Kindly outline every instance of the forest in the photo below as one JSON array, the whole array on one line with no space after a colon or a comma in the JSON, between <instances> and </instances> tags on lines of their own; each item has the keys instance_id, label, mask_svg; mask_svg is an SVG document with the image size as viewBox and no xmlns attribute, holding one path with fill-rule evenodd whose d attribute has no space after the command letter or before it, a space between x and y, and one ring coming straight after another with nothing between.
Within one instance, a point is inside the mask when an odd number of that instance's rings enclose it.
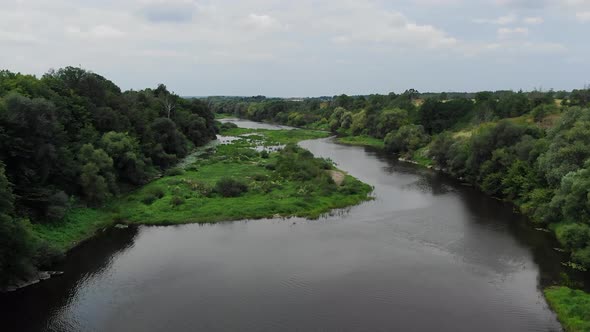
<instances>
[{"instance_id":1,"label":"forest","mask_svg":"<svg viewBox=\"0 0 590 332\"><path fill-rule=\"evenodd\" d=\"M173 166L195 148L217 137L213 114L205 102L195 99L186 99L172 93L162 83L154 89L123 91L112 82L97 74L74 66L51 71L39 78L0 70L0 286L34 273L38 269L48 266L64 252L31 232L33 225L58 223L71 208L83 206L100 206L110 198L138 187L158 177L167 169Z\"/></svg>"},{"instance_id":2,"label":"forest","mask_svg":"<svg viewBox=\"0 0 590 332\"><path fill-rule=\"evenodd\" d=\"M299 100L263 97L210 97L205 100L213 111L259 121L267 121L301 127L328 130L339 136L340 141L381 147L408 160L443 171L465 182L476 186L489 195L512 203L534 222L555 232L559 241L571 254L570 267L580 270L590 269L590 125L590 87L571 91L485 91L474 93L434 93L422 94L412 89L400 94L357 96L338 95L333 97L309 98Z\"/></svg>"}]
</instances>

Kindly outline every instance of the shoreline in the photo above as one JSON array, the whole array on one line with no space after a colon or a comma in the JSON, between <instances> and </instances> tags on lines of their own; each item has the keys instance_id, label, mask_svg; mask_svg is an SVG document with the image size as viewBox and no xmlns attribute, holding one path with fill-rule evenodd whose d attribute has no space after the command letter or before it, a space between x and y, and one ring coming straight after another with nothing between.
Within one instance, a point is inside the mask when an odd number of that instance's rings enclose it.
<instances>
[{"instance_id":1,"label":"shoreline","mask_svg":"<svg viewBox=\"0 0 590 332\"><path fill-rule=\"evenodd\" d=\"M265 159L264 154L253 149L255 140L260 139L260 133L264 133L263 146L279 143L284 144L325 137L327 133L308 130L275 130L269 131L238 128L241 136L245 130L254 133L254 137L240 136L238 140L229 144L216 144L215 152L194 160L190 163L177 175L165 175L129 192L116 197L100 208L79 207L72 209L60 223L49 225L34 224L32 233L63 251L67 255L70 251L91 239L101 231L120 225L156 225L167 226L171 225L212 223L238 220L300 217L310 219L317 219L333 210L344 209L371 199L372 187L349 175L336 167L325 174L328 178L331 171L339 174L337 188L354 186L359 192L347 194L338 190L330 194L310 194L318 200L312 203L296 192L297 187L306 183L285 179L277 181L271 179L275 171L260 166L275 159ZM210 192L218 179L224 176L236 176L250 183L252 190L240 197L218 197ZM36 276L21 283L24 287L45 280ZM146 201L153 192L158 192L153 202ZM175 205L174 200L179 197L183 202L179 205ZM278 195L289 202L280 204L281 198L271 197ZM270 189L256 189L267 185ZM267 194L263 190L271 190Z\"/></svg>"},{"instance_id":2,"label":"shoreline","mask_svg":"<svg viewBox=\"0 0 590 332\"><path fill-rule=\"evenodd\" d=\"M580 289L572 288L564 285L557 284L550 286L542 287L541 292L545 300L555 315L565 331L585 331L586 328L590 329L590 320L578 317L579 308L576 306L588 306L588 312L590 312L590 293ZM414 165L434 171L445 175L461 183L475 188L480 191L479 187L470 183L464 182L462 179L454 177L443 169L423 164L411 158L397 156L398 161ZM490 196L486 194L490 198L496 199L513 206L515 214L517 212L527 218L527 225L534 226L534 222L529 216L522 212L519 206L511 201ZM377 147L371 144L364 144L361 142L350 143L341 141L337 135L335 141L340 144L366 147L378 150L385 153L384 147ZM580 303L573 304L562 296L553 294L568 292L572 294L577 294L577 298ZM556 238L555 230L551 230L552 237ZM578 326L582 326L583 330Z\"/></svg>"}]
</instances>

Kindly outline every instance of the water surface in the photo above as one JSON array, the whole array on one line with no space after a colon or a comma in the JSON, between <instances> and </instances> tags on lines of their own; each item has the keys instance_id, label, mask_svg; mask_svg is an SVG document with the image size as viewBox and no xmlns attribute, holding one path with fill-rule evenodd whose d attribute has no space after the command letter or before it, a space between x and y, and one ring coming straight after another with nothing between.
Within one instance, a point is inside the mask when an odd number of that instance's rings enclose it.
<instances>
[{"instance_id":1,"label":"water surface","mask_svg":"<svg viewBox=\"0 0 590 332\"><path fill-rule=\"evenodd\" d=\"M300 143L318 156L331 158L342 169L375 187L374 200L317 220L278 219L161 227L139 227L109 230L74 250L60 268L67 272L64 276L0 297L3 331L410 331L560 331L560 326L544 300L539 287L559 281L563 272L560 262L565 257L551 248L556 245L549 234L532 229L511 207L437 173L396 161L393 157L361 147L338 145L329 138ZM240 121L239 125L270 128L270 125Z\"/></svg>"}]
</instances>

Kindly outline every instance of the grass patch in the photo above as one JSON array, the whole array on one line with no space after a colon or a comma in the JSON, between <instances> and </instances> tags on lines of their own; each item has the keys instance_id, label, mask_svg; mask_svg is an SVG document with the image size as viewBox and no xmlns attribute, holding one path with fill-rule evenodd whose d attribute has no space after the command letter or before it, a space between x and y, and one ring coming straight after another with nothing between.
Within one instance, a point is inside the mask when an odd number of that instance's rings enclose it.
<instances>
[{"instance_id":1,"label":"grass patch","mask_svg":"<svg viewBox=\"0 0 590 332\"><path fill-rule=\"evenodd\" d=\"M293 143L306 139L327 137L329 133L310 130L280 130L276 131L234 128L228 130L232 136L251 134L256 135L243 137L230 143L216 146L214 152L195 159L181 171L176 170L132 192L113 199L100 209L82 208L72 209L61 222L47 225L34 225L33 231L41 238L62 249L69 249L98 231L115 223L162 225L171 224L202 223L244 219L257 219L278 216L296 216L314 219L331 210L358 204L368 199L373 188L348 175L341 185L336 185L326 171L334 168L331 162L313 157L309 151L296 147ZM258 152L251 147L261 144L289 144L280 152Z\"/></svg>"},{"instance_id":2,"label":"grass patch","mask_svg":"<svg viewBox=\"0 0 590 332\"><path fill-rule=\"evenodd\" d=\"M590 331L590 294L584 292L580 290L576 290L566 287L560 286L562 287L552 287L545 289L544 293L550 305L557 314L559 320L562 324L566 331L575 332Z\"/></svg>"},{"instance_id":3,"label":"grass patch","mask_svg":"<svg viewBox=\"0 0 590 332\"><path fill-rule=\"evenodd\" d=\"M338 137L336 142L344 144L359 146L368 146L380 149L385 149L384 140L364 135L362 136L350 136Z\"/></svg>"},{"instance_id":4,"label":"grass patch","mask_svg":"<svg viewBox=\"0 0 590 332\"><path fill-rule=\"evenodd\" d=\"M425 167L429 167L433 165L435 161L431 159L428 155L428 147L424 147L420 149L419 149L412 154L412 158L411 159L417 163L417 164Z\"/></svg>"},{"instance_id":5,"label":"grass patch","mask_svg":"<svg viewBox=\"0 0 590 332\"><path fill-rule=\"evenodd\" d=\"M221 130L221 134L227 136L240 136L245 139L262 141L266 145L275 145L292 143L296 143L303 140L324 138L330 136L330 132L306 129L288 130L248 129L250 128L232 128L230 129ZM249 136L242 136L247 135Z\"/></svg>"}]
</instances>

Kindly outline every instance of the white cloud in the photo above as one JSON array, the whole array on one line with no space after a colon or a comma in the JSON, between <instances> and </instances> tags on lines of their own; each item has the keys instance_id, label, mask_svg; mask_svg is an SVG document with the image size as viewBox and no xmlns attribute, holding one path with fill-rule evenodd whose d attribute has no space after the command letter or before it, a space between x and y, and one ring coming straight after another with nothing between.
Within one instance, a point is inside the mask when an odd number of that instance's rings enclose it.
<instances>
[{"instance_id":1,"label":"white cloud","mask_svg":"<svg viewBox=\"0 0 590 332\"><path fill-rule=\"evenodd\" d=\"M545 20L541 17L527 17L523 19L523 23L527 24L532 25L542 24L544 21Z\"/></svg>"},{"instance_id":2,"label":"white cloud","mask_svg":"<svg viewBox=\"0 0 590 332\"><path fill-rule=\"evenodd\" d=\"M541 17L527 17L521 18L515 14L509 14L507 15L501 16L497 18L492 19L488 19L482 18L473 19L472 22L479 24L503 25L508 25L521 22L525 24L532 25L542 24L545 20Z\"/></svg>"},{"instance_id":3,"label":"white cloud","mask_svg":"<svg viewBox=\"0 0 590 332\"><path fill-rule=\"evenodd\" d=\"M590 21L590 1L586 0L556 0L561 8L571 13L575 16L577 20L583 23Z\"/></svg>"},{"instance_id":4,"label":"white cloud","mask_svg":"<svg viewBox=\"0 0 590 332\"><path fill-rule=\"evenodd\" d=\"M522 27L517 27L513 28L499 28L497 31L498 38L502 39L517 38L528 36L529 32L528 28Z\"/></svg>"},{"instance_id":5,"label":"white cloud","mask_svg":"<svg viewBox=\"0 0 590 332\"><path fill-rule=\"evenodd\" d=\"M505 25L512 24L510 23L515 23L518 19L518 17L514 14L508 14L510 15L501 16L497 18L493 19L484 19L480 18L476 19L473 20L474 23L483 24Z\"/></svg>"},{"instance_id":6,"label":"white cloud","mask_svg":"<svg viewBox=\"0 0 590 332\"><path fill-rule=\"evenodd\" d=\"M576 13L576 17L579 21L584 22L589 22L590 20L590 11L585 11L583 12L578 12Z\"/></svg>"},{"instance_id":7,"label":"white cloud","mask_svg":"<svg viewBox=\"0 0 590 332\"><path fill-rule=\"evenodd\" d=\"M366 2L364 7L354 5L338 11L337 15L327 15L317 18L315 30L328 32L333 42L341 44L349 44L370 43L397 48L406 49L449 48L457 44L458 40L440 29L428 24L420 24L412 21L400 12L392 11L385 11Z\"/></svg>"},{"instance_id":8,"label":"white cloud","mask_svg":"<svg viewBox=\"0 0 590 332\"><path fill-rule=\"evenodd\" d=\"M4 0L0 16L0 63L3 68L39 74L50 68L79 64L108 76L113 73L129 84L138 75L166 80L194 71L201 73L210 69L213 74L202 76L202 81L218 80L224 75L246 80L256 73L278 78L277 72L293 70L292 76L302 83L321 72L323 77L349 74L330 72L335 60L359 68L369 64L380 72L395 71L413 64L420 68L436 63L442 67L469 63L485 68L496 58L518 59L525 55L528 63L565 53L569 56L583 57L590 51L586 45L574 45L560 37L566 32L585 39L585 31L560 31L562 17L587 21L588 1L572 0L551 0L551 7L528 10L534 2L502 0L502 7L489 0L478 0L478 6L465 6L466 0L431 0L405 1L363 0L305 0L291 1L269 0L107 0L103 1L39 0ZM475 17L483 12L490 17L472 20L480 25L457 20L456 16ZM341 81L353 86L359 77ZM192 89L195 82L187 78L187 89ZM138 83L132 87L142 87L151 83ZM586 78L590 72L579 70Z\"/></svg>"},{"instance_id":9,"label":"white cloud","mask_svg":"<svg viewBox=\"0 0 590 332\"><path fill-rule=\"evenodd\" d=\"M253 28L265 30L283 28L283 27L278 20L268 15L262 14L249 14L244 20L244 26Z\"/></svg>"}]
</instances>

